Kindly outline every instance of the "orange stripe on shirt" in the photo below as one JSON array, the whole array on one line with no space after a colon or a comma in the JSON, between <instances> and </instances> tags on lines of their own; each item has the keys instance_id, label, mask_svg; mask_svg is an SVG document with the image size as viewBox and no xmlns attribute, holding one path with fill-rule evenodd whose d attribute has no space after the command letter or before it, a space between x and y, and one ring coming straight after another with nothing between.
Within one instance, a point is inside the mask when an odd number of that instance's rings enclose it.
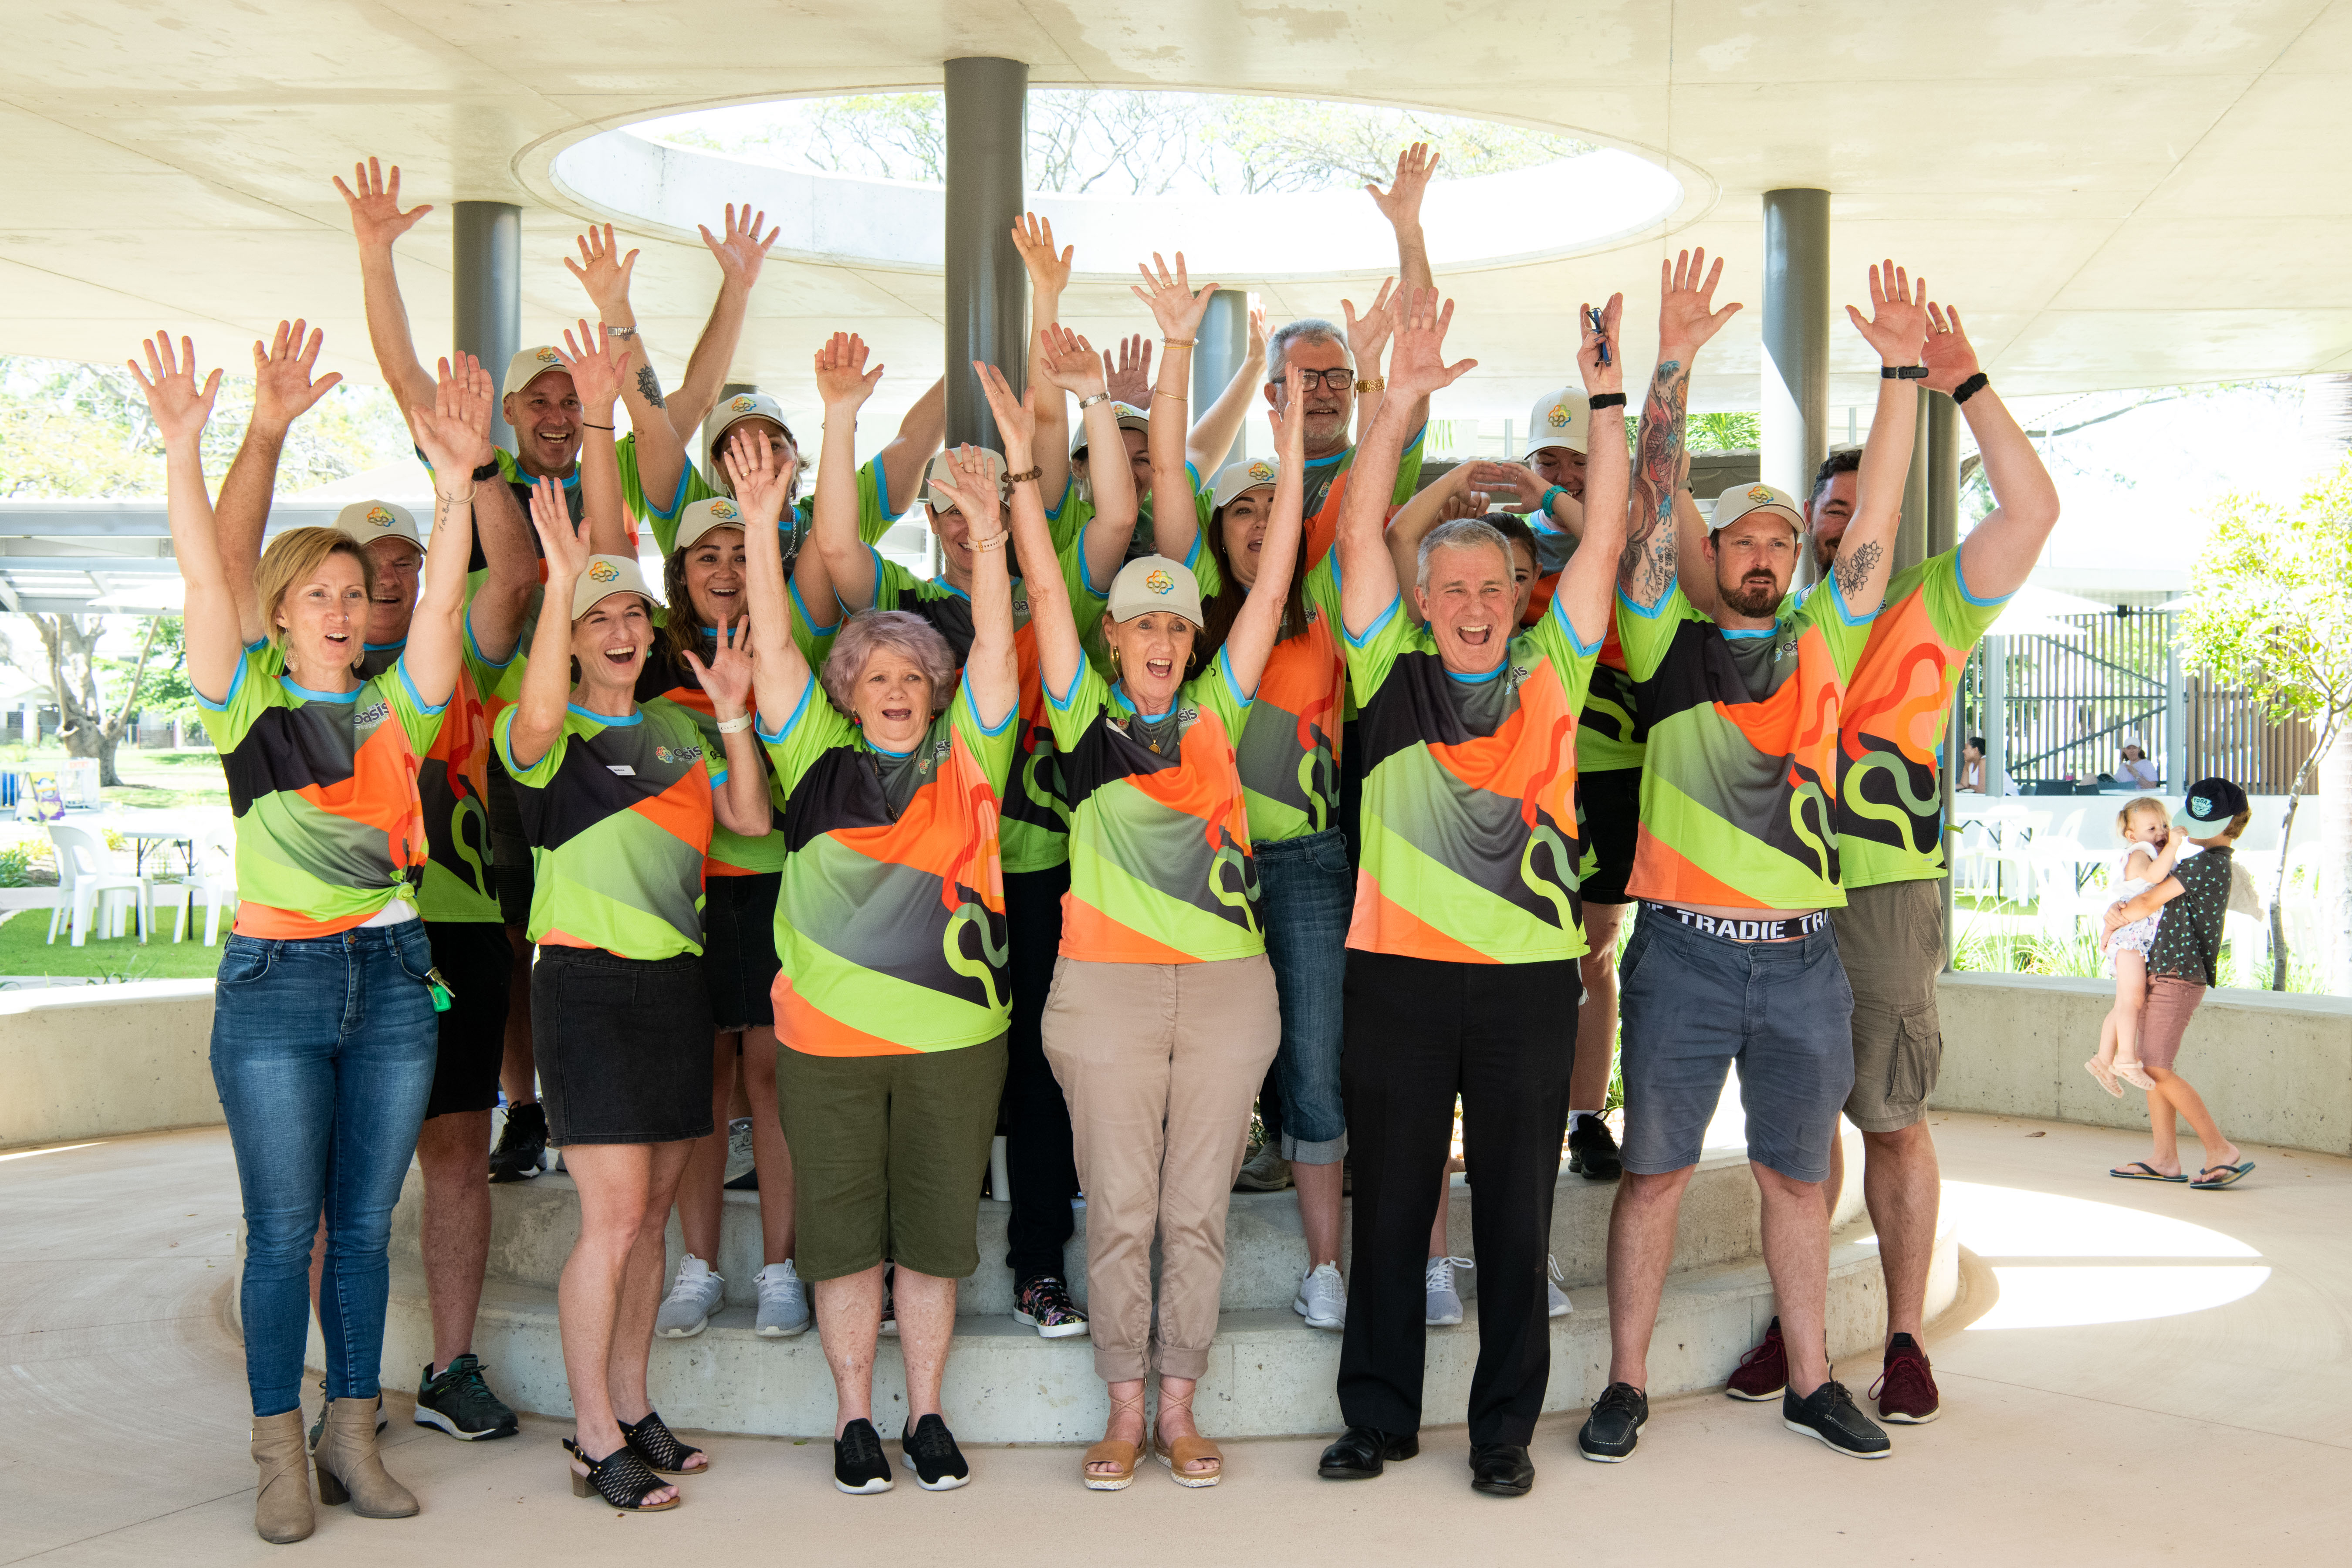
<instances>
[{"instance_id":1,"label":"orange stripe on shirt","mask_svg":"<svg viewBox=\"0 0 2352 1568\"><path fill-rule=\"evenodd\" d=\"M1499 961L1437 930L1402 906L1387 899L1370 875L1360 872L1348 946L1356 947L1355 935L1363 931L1368 942L1377 937L1379 952L1440 962L1492 964Z\"/></svg>"},{"instance_id":2,"label":"orange stripe on shirt","mask_svg":"<svg viewBox=\"0 0 2352 1568\"><path fill-rule=\"evenodd\" d=\"M1125 925L1079 899L1074 892L1063 894L1064 930L1060 952L1063 955L1089 962L1158 964L1192 963L1195 958Z\"/></svg>"},{"instance_id":3,"label":"orange stripe on shirt","mask_svg":"<svg viewBox=\"0 0 2352 1568\"><path fill-rule=\"evenodd\" d=\"M779 1042L803 1054L830 1057L859 1057L923 1054L909 1047L861 1031L820 1011L795 989L789 975L780 973L772 984L772 1001Z\"/></svg>"}]
</instances>

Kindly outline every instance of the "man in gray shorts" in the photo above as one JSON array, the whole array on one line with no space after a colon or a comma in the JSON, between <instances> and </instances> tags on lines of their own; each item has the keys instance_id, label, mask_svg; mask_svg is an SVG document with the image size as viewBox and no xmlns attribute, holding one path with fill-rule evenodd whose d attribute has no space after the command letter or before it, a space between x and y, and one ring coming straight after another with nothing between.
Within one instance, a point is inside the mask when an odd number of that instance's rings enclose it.
<instances>
[{"instance_id":1,"label":"man in gray shorts","mask_svg":"<svg viewBox=\"0 0 2352 1568\"><path fill-rule=\"evenodd\" d=\"M2059 515L2058 494L2031 443L1987 382L1956 314L1931 306L1924 386L1955 398L1979 447L1996 506L1959 548L1895 574L1843 700L1838 751L1836 831L1846 906L1831 911L1840 953L1854 995L1851 1042L1855 1080L1843 1112L1864 1134L1869 1205L1887 1292L1888 1336L1877 1396L1880 1419L1914 1425L1936 1418L1939 1398L1919 1337L1937 1229L1940 1174L1925 1114L1942 1052L1936 989L1945 955L1942 879L1947 876L1938 770L1949 703L1971 648L2028 575ZM1859 451L1832 451L1819 470L1808 504L1815 561L1825 577L1840 559L1857 502ZM1788 1380L1788 1355L1775 1324L1730 1380L1734 1397L1766 1400L1780 1394ZM1920 710L1911 697L1920 667L1932 663L1941 672L1941 696L1932 711ZM1843 1178L1842 1147L1833 1140L1824 1200L1832 1206Z\"/></svg>"}]
</instances>

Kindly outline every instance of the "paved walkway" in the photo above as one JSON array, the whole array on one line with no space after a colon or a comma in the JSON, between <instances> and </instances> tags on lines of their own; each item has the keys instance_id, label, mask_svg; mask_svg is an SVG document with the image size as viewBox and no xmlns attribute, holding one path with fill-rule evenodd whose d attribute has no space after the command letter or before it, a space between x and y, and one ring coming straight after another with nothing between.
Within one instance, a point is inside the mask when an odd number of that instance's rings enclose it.
<instances>
[{"instance_id":1,"label":"paved walkway","mask_svg":"<svg viewBox=\"0 0 2352 1568\"><path fill-rule=\"evenodd\" d=\"M290 1563L330 1552L335 1563L694 1562L1093 1563L1777 1563L2344 1564L2352 1520L2352 1161L2250 1148L2261 1168L2238 1190L2210 1194L2105 1179L2105 1169L2144 1151L2124 1134L1957 1115L1936 1120L1952 1213L1969 1253L1969 1295L1930 1339L1947 1412L1936 1426L1896 1431L1893 1460L1861 1466L1781 1429L1773 1411L1703 1395L1660 1405L1632 1463L1594 1467L1574 1456L1574 1417L1548 1420L1538 1435L1538 1489L1524 1500L1482 1499L1467 1490L1462 1427L1433 1430L1420 1457L1375 1483L1337 1486L1314 1478L1312 1441L1233 1443L1223 1487L1188 1493L1155 1468L1123 1495L1083 1492L1074 1447L976 1450L974 1485L953 1494L845 1498L831 1490L826 1445L741 1437L711 1440L716 1467L676 1513L632 1520L570 1496L553 1421L530 1420L520 1439L467 1447L408 1424L409 1401L394 1394L389 1464L425 1501L418 1519L375 1522L328 1509L306 1546L271 1549L254 1538L240 1347L224 1325L238 1199L225 1133L165 1133L0 1157L0 1563ZM1845 1366L1858 1394L1876 1368Z\"/></svg>"}]
</instances>

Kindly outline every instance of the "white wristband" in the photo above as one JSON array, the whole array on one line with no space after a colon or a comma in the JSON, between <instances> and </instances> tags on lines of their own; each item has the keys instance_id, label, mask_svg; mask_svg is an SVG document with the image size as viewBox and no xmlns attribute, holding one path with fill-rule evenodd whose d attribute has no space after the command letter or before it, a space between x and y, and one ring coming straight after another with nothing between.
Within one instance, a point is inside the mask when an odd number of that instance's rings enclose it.
<instances>
[{"instance_id":1,"label":"white wristband","mask_svg":"<svg viewBox=\"0 0 2352 1568\"><path fill-rule=\"evenodd\" d=\"M718 731L724 735L741 732L751 728L754 721L751 714L747 713L734 719L719 721L717 725Z\"/></svg>"}]
</instances>

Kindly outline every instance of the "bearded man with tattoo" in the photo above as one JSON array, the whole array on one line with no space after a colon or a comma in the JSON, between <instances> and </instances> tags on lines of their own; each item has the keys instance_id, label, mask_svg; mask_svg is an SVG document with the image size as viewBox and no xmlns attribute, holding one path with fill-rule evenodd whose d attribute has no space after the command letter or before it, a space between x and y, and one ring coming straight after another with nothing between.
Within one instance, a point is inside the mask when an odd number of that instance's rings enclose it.
<instances>
[{"instance_id":1,"label":"bearded man with tattoo","mask_svg":"<svg viewBox=\"0 0 2352 1568\"><path fill-rule=\"evenodd\" d=\"M1881 394L1833 574L1808 595L1790 594L1806 521L1796 499L1766 484L1734 487L1719 499L1695 561L1684 560L1675 512L1692 358L1739 307L1711 305L1723 265L1696 251L1664 267L1659 355L1637 437L1627 539L1618 572L1617 631L1650 733L1631 894L1642 910L1621 967L1626 1121L1607 1265L1613 1357L1609 1383L1578 1439L1586 1458L1611 1463L1631 1457L1646 1415L1646 1358L1685 1190L1732 1063L1739 1065L1750 1166L1761 1194L1764 1256L1788 1329L1784 1424L1853 1457L1884 1457L1889 1442L1832 1376L1824 1348L1830 1214L1823 1198L1840 1110L1853 1085L1853 1003L1828 911L1843 903L1834 808L1839 710L1881 602L1912 443L1927 321L1924 298L1891 262L1871 271L1872 318L1848 312L1884 363ZM1679 580L1689 574L1712 592L1714 613L1696 605Z\"/></svg>"}]
</instances>

